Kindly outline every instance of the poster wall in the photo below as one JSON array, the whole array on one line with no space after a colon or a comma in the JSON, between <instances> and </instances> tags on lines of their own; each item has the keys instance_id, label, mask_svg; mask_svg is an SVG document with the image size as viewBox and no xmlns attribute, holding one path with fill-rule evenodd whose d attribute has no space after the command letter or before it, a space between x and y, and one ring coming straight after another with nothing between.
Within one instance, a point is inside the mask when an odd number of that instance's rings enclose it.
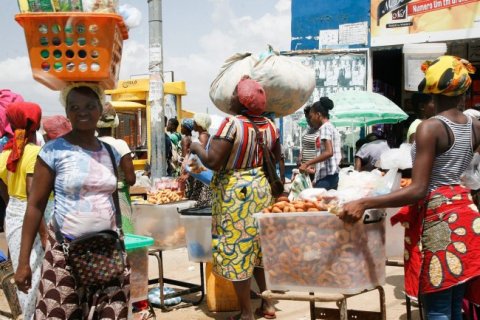
<instances>
[{"instance_id":1,"label":"poster wall","mask_svg":"<svg viewBox=\"0 0 480 320\"><path fill-rule=\"evenodd\" d=\"M324 96L328 96L333 93L349 91L366 91L367 87L367 58L366 53L337 53L333 54L302 53L291 56L315 71L316 86L306 105L312 104ZM283 118L283 144L285 151L285 162L288 164L296 163L300 153L302 143L301 139L303 135L308 129L304 120L304 116L303 107L295 113L289 116ZM349 136L351 132L348 130L341 130L344 149L344 159L348 159L348 143L353 140Z\"/></svg>"},{"instance_id":2,"label":"poster wall","mask_svg":"<svg viewBox=\"0 0 480 320\"><path fill-rule=\"evenodd\" d=\"M371 0L371 46L380 46L410 43L415 43L441 41L475 38L480 38L480 0Z\"/></svg>"}]
</instances>

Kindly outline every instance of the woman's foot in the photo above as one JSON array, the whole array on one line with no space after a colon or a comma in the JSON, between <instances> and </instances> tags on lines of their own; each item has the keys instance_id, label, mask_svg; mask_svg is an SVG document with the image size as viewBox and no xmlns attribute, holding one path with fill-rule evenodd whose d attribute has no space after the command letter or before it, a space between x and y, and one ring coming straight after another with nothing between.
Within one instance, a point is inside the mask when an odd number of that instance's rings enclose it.
<instances>
[{"instance_id":1,"label":"woman's foot","mask_svg":"<svg viewBox=\"0 0 480 320\"><path fill-rule=\"evenodd\" d=\"M254 320L256 319L252 316L254 315L246 315L238 314L234 316L230 316L228 319L229 320Z\"/></svg>"},{"instance_id":2,"label":"woman's foot","mask_svg":"<svg viewBox=\"0 0 480 320\"><path fill-rule=\"evenodd\" d=\"M260 317L262 317L266 319L276 319L276 315L275 312L276 310L273 304L270 300L262 299L262 302L260 307L256 309L255 314Z\"/></svg>"}]
</instances>

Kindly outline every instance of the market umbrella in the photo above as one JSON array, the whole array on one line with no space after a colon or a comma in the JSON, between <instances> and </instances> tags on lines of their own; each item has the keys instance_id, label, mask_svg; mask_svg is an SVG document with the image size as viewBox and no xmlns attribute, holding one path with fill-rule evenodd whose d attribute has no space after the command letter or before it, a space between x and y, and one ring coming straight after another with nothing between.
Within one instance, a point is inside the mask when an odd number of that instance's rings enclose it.
<instances>
[{"instance_id":1,"label":"market umbrella","mask_svg":"<svg viewBox=\"0 0 480 320\"><path fill-rule=\"evenodd\" d=\"M378 124L391 124L400 122L407 119L408 115L393 102L382 95L373 92L361 91L350 91L346 92L339 92L328 96L334 103L334 107L330 114L332 123L336 126L368 126Z\"/></svg>"}]
</instances>

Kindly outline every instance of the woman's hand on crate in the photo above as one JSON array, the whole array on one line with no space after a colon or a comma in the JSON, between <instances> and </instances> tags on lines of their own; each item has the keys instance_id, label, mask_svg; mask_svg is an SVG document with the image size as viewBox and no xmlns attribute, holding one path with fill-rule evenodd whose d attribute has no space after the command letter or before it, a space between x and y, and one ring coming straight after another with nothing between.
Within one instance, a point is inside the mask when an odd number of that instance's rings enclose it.
<instances>
[{"instance_id":1,"label":"woman's hand on crate","mask_svg":"<svg viewBox=\"0 0 480 320\"><path fill-rule=\"evenodd\" d=\"M343 209L338 212L338 214L339 218L348 223L354 223L361 219L366 209L363 203L362 199L358 200L357 200L346 203L343 205Z\"/></svg>"}]
</instances>

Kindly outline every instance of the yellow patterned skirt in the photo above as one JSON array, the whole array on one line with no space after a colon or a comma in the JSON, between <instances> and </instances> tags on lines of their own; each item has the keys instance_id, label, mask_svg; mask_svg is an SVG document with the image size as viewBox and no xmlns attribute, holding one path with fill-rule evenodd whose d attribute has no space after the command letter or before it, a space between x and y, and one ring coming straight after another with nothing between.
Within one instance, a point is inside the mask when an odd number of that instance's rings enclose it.
<instances>
[{"instance_id":1,"label":"yellow patterned skirt","mask_svg":"<svg viewBox=\"0 0 480 320\"><path fill-rule=\"evenodd\" d=\"M252 275L254 267L261 266L261 253L257 222L252 215L261 211L272 204L271 188L261 167L256 169L235 170L216 173L212 181L213 198L212 209L213 258L214 272L227 279L234 281L248 280Z\"/></svg>"}]
</instances>

